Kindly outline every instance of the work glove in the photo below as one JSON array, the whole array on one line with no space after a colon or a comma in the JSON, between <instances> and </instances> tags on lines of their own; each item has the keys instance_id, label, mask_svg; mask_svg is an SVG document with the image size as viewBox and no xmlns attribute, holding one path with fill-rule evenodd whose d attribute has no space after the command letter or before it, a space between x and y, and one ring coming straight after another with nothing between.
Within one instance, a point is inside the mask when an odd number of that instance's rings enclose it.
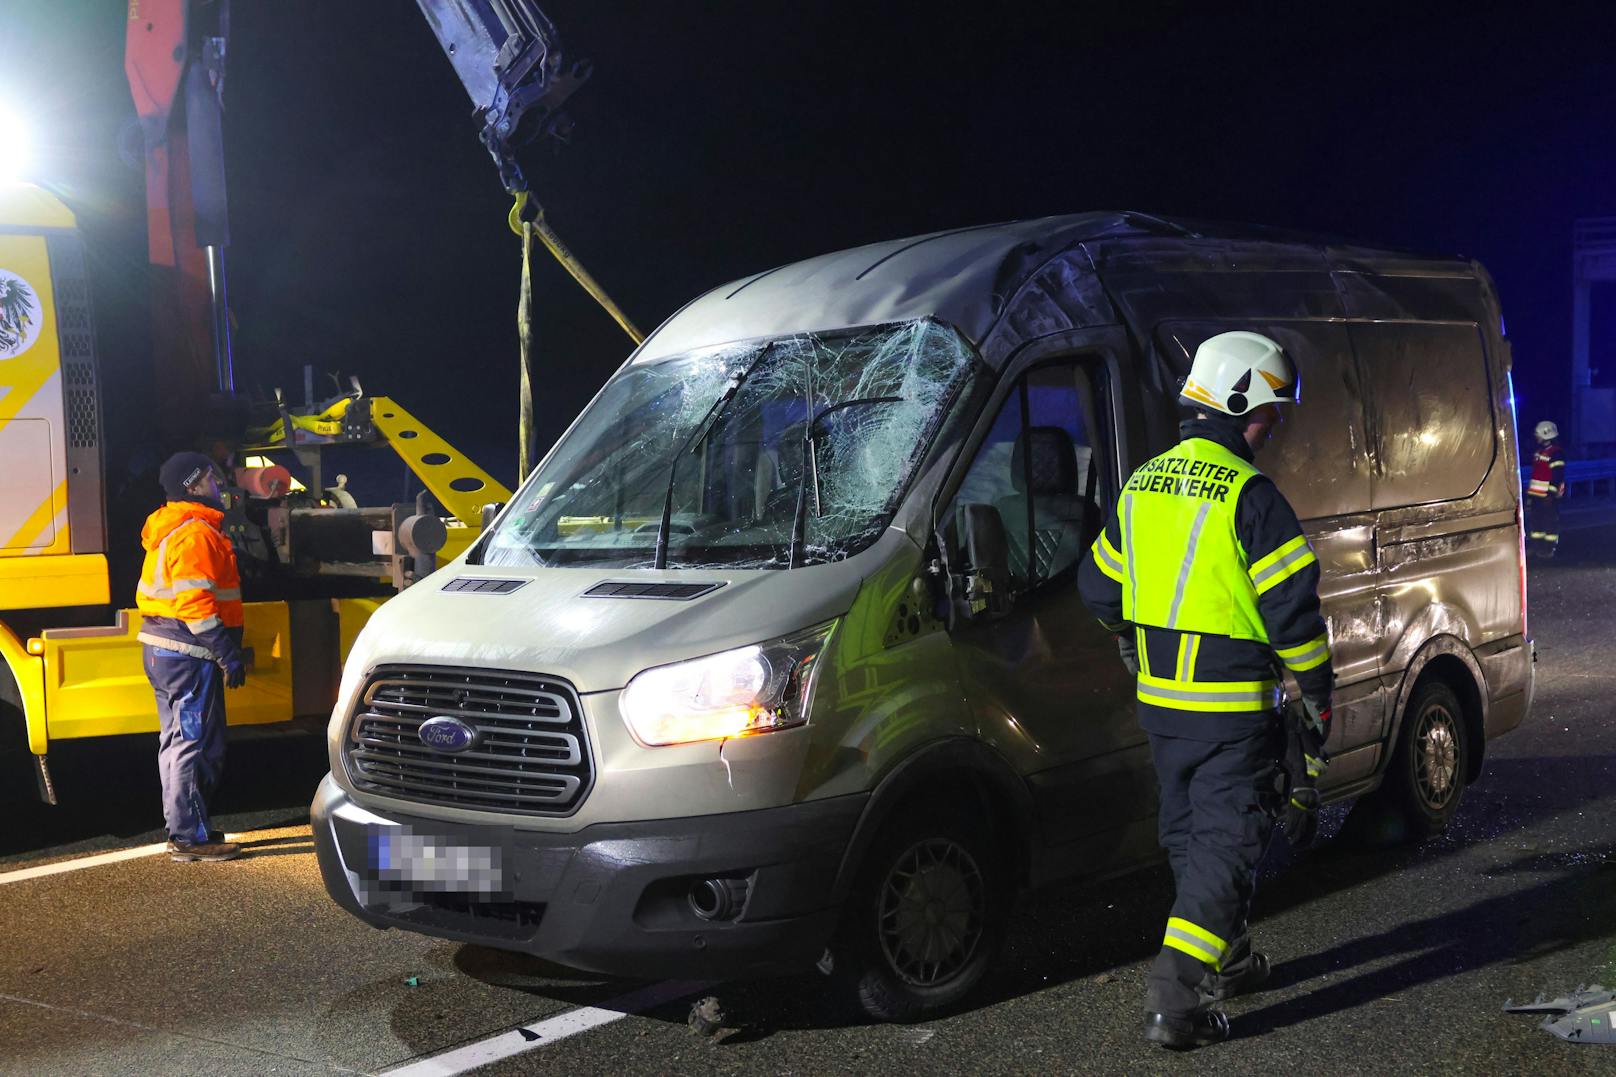
<instances>
[{"instance_id":1,"label":"work glove","mask_svg":"<svg viewBox=\"0 0 1616 1077\"><path fill-rule=\"evenodd\" d=\"M197 634L197 639L215 656L214 661L224 675L227 688L239 688L245 681L246 675L245 662L240 640L241 629L232 629L216 626Z\"/></svg>"},{"instance_id":2,"label":"work glove","mask_svg":"<svg viewBox=\"0 0 1616 1077\"><path fill-rule=\"evenodd\" d=\"M1294 849L1303 849L1311 845L1317 833L1319 797L1315 787L1294 783L1281 822L1287 839Z\"/></svg>"},{"instance_id":3,"label":"work glove","mask_svg":"<svg viewBox=\"0 0 1616 1077\"><path fill-rule=\"evenodd\" d=\"M1137 675L1139 668L1136 641L1132 633L1125 633L1116 635L1118 651L1123 663L1131 675Z\"/></svg>"},{"instance_id":4,"label":"work glove","mask_svg":"<svg viewBox=\"0 0 1616 1077\"><path fill-rule=\"evenodd\" d=\"M246 671L242 656L238 650L217 660L218 665L224 675L226 687L230 689L240 688L246 681Z\"/></svg>"},{"instance_id":5,"label":"work glove","mask_svg":"<svg viewBox=\"0 0 1616 1077\"><path fill-rule=\"evenodd\" d=\"M1302 714L1298 718L1300 744L1303 754L1302 761L1307 774L1316 780L1328 765L1329 757L1325 747L1328 736L1329 723L1332 716L1332 708L1328 702L1321 705L1315 701L1303 698Z\"/></svg>"},{"instance_id":6,"label":"work glove","mask_svg":"<svg viewBox=\"0 0 1616 1077\"><path fill-rule=\"evenodd\" d=\"M1319 800L1316 783L1330 761L1325 747L1331 710L1328 704L1321 705L1314 701L1304 699L1300 714L1294 710L1286 718L1286 752L1285 767L1290 779L1281 825L1292 847L1299 849L1308 847L1316 837Z\"/></svg>"}]
</instances>

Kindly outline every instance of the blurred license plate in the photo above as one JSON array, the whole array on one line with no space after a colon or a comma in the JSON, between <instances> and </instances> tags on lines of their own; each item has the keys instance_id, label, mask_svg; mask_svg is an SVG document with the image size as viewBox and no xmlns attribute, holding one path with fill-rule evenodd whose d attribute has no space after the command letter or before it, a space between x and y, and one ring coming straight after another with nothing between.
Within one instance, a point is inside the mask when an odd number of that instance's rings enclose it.
<instances>
[{"instance_id":1,"label":"blurred license plate","mask_svg":"<svg viewBox=\"0 0 1616 1077\"><path fill-rule=\"evenodd\" d=\"M503 889L502 850L496 847L457 844L439 835L417 834L404 827L376 827L368 836L370 867L379 881L407 884L416 890L497 893Z\"/></svg>"}]
</instances>

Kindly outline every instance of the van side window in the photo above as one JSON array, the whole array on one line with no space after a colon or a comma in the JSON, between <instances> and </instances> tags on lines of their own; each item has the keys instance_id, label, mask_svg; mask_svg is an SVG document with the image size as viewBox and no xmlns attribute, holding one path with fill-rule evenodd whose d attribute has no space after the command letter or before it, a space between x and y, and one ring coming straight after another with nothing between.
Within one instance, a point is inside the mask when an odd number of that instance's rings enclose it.
<instances>
[{"instance_id":1,"label":"van side window","mask_svg":"<svg viewBox=\"0 0 1616 1077\"><path fill-rule=\"evenodd\" d=\"M956 549L963 505L975 503L994 506L1003 522L1009 542L1011 579L1014 590L1025 591L1073 571L1102 522L1110 486L1105 453L1094 448L1105 442L1090 435L1097 421L1096 396L1086 368L1073 361L1038 367L1018 381L1006 398L952 502L946 530Z\"/></svg>"},{"instance_id":2,"label":"van side window","mask_svg":"<svg viewBox=\"0 0 1616 1077\"><path fill-rule=\"evenodd\" d=\"M1389 323L1353 323L1349 330L1366 378L1372 441L1379 461L1373 484L1373 508L1383 509L1470 497L1479 489L1495 459L1496 439L1488 371L1479 329L1473 325Z\"/></svg>"}]
</instances>

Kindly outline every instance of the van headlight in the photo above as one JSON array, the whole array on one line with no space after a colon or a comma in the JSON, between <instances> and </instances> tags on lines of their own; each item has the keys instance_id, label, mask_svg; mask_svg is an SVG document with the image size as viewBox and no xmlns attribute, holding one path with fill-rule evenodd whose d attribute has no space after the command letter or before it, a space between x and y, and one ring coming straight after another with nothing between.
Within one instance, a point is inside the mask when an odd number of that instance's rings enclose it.
<instances>
[{"instance_id":1,"label":"van headlight","mask_svg":"<svg viewBox=\"0 0 1616 1077\"><path fill-rule=\"evenodd\" d=\"M788 636L679 663L644 670L631 679L620 696L620 709L630 730L639 742L647 746L662 746L759 734L800 725L806 721L818 660L836 625L834 621Z\"/></svg>"}]
</instances>

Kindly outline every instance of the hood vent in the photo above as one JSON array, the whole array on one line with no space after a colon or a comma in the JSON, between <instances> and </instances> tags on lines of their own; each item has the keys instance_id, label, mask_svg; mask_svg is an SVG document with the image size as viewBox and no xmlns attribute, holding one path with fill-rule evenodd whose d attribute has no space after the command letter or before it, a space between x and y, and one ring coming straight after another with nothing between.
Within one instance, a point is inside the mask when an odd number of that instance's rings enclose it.
<instances>
[{"instance_id":1,"label":"hood vent","mask_svg":"<svg viewBox=\"0 0 1616 1077\"><path fill-rule=\"evenodd\" d=\"M525 585L529 580L500 579L469 577L457 577L445 584L440 590L451 592L459 592L502 595L511 593Z\"/></svg>"},{"instance_id":2,"label":"hood vent","mask_svg":"<svg viewBox=\"0 0 1616 1077\"><path fill-rule=\"evenodd\" d=\"M584 593L585 597L674 600L687 601L706 595L722 587L725 583L676 583L605 581L592 587Z\"/></svg>"}]
</instances>

